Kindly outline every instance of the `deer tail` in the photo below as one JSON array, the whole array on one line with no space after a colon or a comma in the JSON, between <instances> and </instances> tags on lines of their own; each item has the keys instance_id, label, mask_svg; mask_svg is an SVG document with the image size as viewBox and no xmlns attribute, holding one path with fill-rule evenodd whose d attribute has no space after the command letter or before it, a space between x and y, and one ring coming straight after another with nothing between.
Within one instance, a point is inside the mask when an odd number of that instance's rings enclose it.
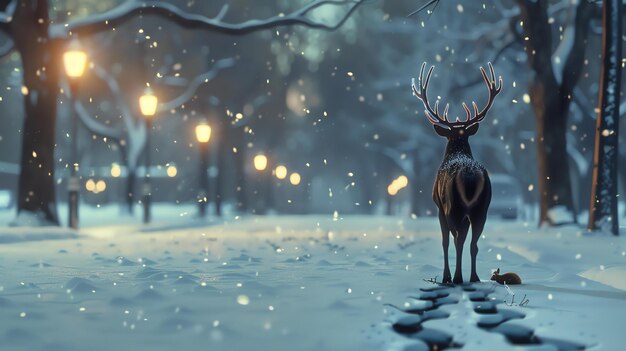
<instances>
[{"instance_id":1,"label":"deer tail","mask_svg":"<svg viewBox=\"0 0 626 351\"><path fill-rule=\"evenodd\" d=\"M457 186L458 192L465 208L471 208L476 204L480 197L484 189L485 184L485 180L484 176L476 177L474 181L468 182L465 178L464 180L463 172L458 172L455 178L455 181ZM472 195L467 192L472 190L473 190Z\"/></svg>"}]
</instances>

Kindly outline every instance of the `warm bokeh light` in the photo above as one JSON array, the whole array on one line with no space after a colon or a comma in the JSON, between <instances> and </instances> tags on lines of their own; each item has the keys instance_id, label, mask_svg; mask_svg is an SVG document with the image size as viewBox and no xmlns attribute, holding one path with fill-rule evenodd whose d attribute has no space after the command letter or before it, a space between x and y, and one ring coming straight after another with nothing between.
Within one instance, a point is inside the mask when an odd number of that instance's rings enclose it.
<instances>
[{"instance_id":1,"label":"warm bokeh light","mask_svg":"<svg viewBox=\"0 0 626 351\"><path fill-rule=\"evenodd\" d=\"M395 196L398 192L400 189L398 188L396 183L393 183L388 186L387 191L390 196Z\"/></svg>"},{"instance_id":2,"label":"warm bokeh light","mask_svg":"<svg viewBox=\"0 0 626 351\"><path fill-rule=\"evenodd\" d=\"M299 173L294 172L294 173L291 174L289 178L291 184L295 186L299 185L301 181L301 177Z\"/></svg>"},{"instance_id":3,"label":"warm bokeh light","mask_svg":"<svg viewBox=\"0 0 626 351\"><path fill-rule=\"evenodd\" d=\"M92 192L96 189L96 184L93 179L90 179L86 181L85 186L86 190Z\"/></svg>"},{"instance_id":4,"label":"warm bokeh light","mask_svg":"<svg viewBox=\"0 0 626 351\"><path fill-rule=\"evenodd\" d=\"M393 180L391 184L388 185L387 191L390 196L396 196L399 191L407 186L408 186L408 178L404 175L402 175L397 178Z\"/></svg>"},{"instance_id":5,"label":"warm bokeh light","mask_svg":"<svg viewBox=\"0 0 626 351\"><path fill-rule=\"evenodd\" d=\"M84 51L77 49L71 49L63 54L63 60L65 71L67 76L71 78L77 78L81 77L84 73L87 61L87 55Z\"/></svg>"},{"instance_id":6,"label":"warm bokeh light","mask_svg":"<svg viewBox=\"0 0 626 351\"><path fill-rule=\"evenodd\" d=\"M208 124L204 123L200 123L202 124L197 125L195 129L196 139L197 137L198 142L203 143L208 143L210 139L211 135L211 128Z\"/></svg>"},{"instance_id":7,"label":"warm bokeh light","mask_svg":"<svg viewBox=\"0 0 626 351\"><path fill-rule=\"evenodd\" d=\"M254 157L253 161L255 169L259 171L262 171L266 169L268 164L268 160L266 156L261 154L259 154Z\"/></svg>"},{"instance_id":8,"label":"warm bokeh light","mask_svg":"<svg viewBox=\"0 0 626 351\"><path fill-rule=\"evenodd\" d=\"M121 168L119 164L113 163L111 167L110 173L112 177L116 178L121 176Z\"/></svg>"},{"instance_id":9,"label":"warm bokeh light","mask_svg":"<svg viewBox=\"0 0 626 351\"><path fill-rule=\"evenodd\" d=\"M153 116L156 114L158 103L158 98L154 95L150 89L147 89L143 95L139 99L139 103L141 112L144 116L148 117Z\"/></svg>"},{"instance_id":10,"label":"warm bokeh light","mask_svg":"<svg viewBox=\"0 0 626 351\"><path fill-rule=\"evenodd\" d=\"M406 187L408 184L408 178L404 175L400 175L396 180L397 183L400 189Z\"/></svg>"},{"instance_id":11,"label":"warm bokeh light","mask_svg":"<svg viewBox=\"0 0 626 351\"><path fill-rule=\"evenodd\" d=\"M276 178L281 180L286 178L288 173L288 171L286 167L282 165L280 165L275 168L275 174Z\"/></svg>"},{"instance_id":12,"label":"warm bokeh light","mask_svg":"<svg viewBox=\"0 0 626 351\"><path fill-rule=\"evenodd\" d=\"M177 167L173 165L171 165L166 168L166 172L168 177L175 177L177 174Z\"/></svg>"},{"instance_id":13,"label":"warm bokeh light","mask_svg":"<svg viewBox=\"0 0 626 351\"><path fill-rule=\"evenodd\" d=\"M104 180L100 180L96 182L95 187L95 191L93 192L97 193L104 192L106 189L106 184Z\"/></svg>"}]
</instances>

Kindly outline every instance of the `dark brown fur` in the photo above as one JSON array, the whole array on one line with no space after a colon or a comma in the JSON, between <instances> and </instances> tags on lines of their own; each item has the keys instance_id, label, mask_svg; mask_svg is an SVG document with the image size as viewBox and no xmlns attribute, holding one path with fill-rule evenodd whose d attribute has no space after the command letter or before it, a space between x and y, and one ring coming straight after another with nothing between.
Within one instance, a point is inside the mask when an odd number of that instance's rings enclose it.
<instances>
[{"instance_id":1,"label":"dark brown fur","mask_svg":"<svg viewBox=\"0 0 626 351\"><path fill-rule=\"evenodd\" d=\"M436 133L448 140L444 158L436 176L433 192L433 199L438 209L442 238L444 261L443 283L463 284L462 269L462 254L464 244L471 226L472 232L470 249L471 259L471 271L470 282L479 282L480 280L476 272L476 258L478 251L477 243L483 231L491 198L491 184L487 171L473 158L468 138L477 132L481 121L485 118L495 99L502 89L502 79L497 79L493 67L489 64L490 77L481 66L481 71L489 92L489 99L486 106L481 111L476 104L472 102L473 113L467 105L463 104L467 116L464 122L457 118L455 122L448 118L448 103L443 111L443 115L439 113L439 100L432 106L428 103L427 89L434 67L433 65L424 76L426 63L420 69L419 86L413 83L412 88L414 94L424 105L427 118L432 123ZM453 280L451 276L448 260L448 250L450 233L454 239L456 251L456 268Z\"/></svg>"},{"instance_id":2,"label":"dark brown fur","mask_svg":"<svg viewBox=\"0 0 626 351\"><path fill-rule=\"evenodd\" d=\"M501 275L498 273L500 273L500 269L499 268L495 271L494 271L492 276L490 280L495 281L503 286L506 282L507 285L518 285L522 284L522 280L518 274L512 272L508 272Z\"/></svg>"}]
</instances>

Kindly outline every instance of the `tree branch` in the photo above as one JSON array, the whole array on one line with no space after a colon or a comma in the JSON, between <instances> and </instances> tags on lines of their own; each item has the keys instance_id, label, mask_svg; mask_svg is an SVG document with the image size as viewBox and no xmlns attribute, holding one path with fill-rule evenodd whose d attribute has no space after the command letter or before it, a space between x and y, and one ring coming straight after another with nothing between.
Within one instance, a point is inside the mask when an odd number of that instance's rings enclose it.
<instances>
[{"instance_id":1,"label":"tree branch","mask_svg":"<svg viewBox=\"0 0 626 351\"><path fill-rule=\"evenodd\" d=\"M232 57L227 59L223 59L215 63L211 69L205 73L194 78L187 86L186 90L179 96L167 102L163 103L159 106L159 111L168 111L176 108L193 98L199 88L213 79L223 70L234 66L235 61Z\"/></svg>"},{"instance_id":2,"label":"tree branch","mask_svg":"<svg viewBox=\"0 0 626 351\"><path fill-rule=\"evenodd\" d=\"M7 4L6 1L2 1L1 5L5 7L0 13L0 31L2 31L8 35L10 35L10 25L12 20L12 16L16 5L15 1L11 1Z\"/></svg>"},{"instance_id":3,"label":"tree branch","mask_svg":"<svg viewBox=\"0 0 626 351\"><path fill-rule=\"evenodd\" d=\"M312 28L328 30L333 30L343 25L354 11L367 0L316 0L305 7L283 16L277 16L262 20L254 19L235 24L222 22L223 10L213 19L202 15L188 13L171 4L160 1L127 2L109 11L65 24L56 24L50 28L50 37L67 37L70 32L74 34L87 35L106 31L121 25L137 16L151 15L163 17L185 28L210 30L216 32L233 35L241 35L261 30L284 26L300 25ZM343 17L336 24L327 24L315 21L307 17L312 11L325 5L340 6L351 5Z\"/></svg>"},{"instance_id":4,"label":"tree branch","mask_svg":"<svg viewBox=\"0 0 626 351\"><path fill-rule=\"evenodd\" d=\"M88 131L101 137L105 137L114 140L119 143L123 137L123 134L120 128L116 128L110 127L96 121L95 119L91 118L90 114L80 100L75 100L74 107L79 119L83 125Z\"/></svg>"},{"instance_id":5,"label":"tree branch","mask_svg":"<svg viewBox=\"0 0 626 351\"><path fill-rule=\"evenodd\" d=\"M579 1L576 11L575 18L571 26L574 32L569 39L564 38L563 40L568 40L573 41L570 45L570 49L568 53L563 66L561 87L562 91L562 96L567 97L571 95L576 84L582 72L584 65L586 43L589 31L592 13L591 8L593 5L587 1Z\"/></svg>"},{"instance_id":6,"label":"tree branch","mask_svg":"<svg viewBox=\"0 0 626 351\"><path fill-rule=\"evenodd\" d=\"M548 18L548 1L516 0L521 10L521 18L523 22L524 44L530 66L536 74L537 78L543 81L547 87L552 87L557 88L557 84L552 67L551 57L552 53L552 31Z\"/></svg>"}]
</instances>

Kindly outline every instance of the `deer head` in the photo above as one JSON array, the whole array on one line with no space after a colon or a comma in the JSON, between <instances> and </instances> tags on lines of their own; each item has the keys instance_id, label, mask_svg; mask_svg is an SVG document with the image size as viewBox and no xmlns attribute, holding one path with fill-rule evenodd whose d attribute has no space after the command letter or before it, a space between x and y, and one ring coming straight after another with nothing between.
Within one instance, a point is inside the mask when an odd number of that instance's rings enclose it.
<instances>
[{"instance_id":1,"label":"deer head","mask_svg":"<svg viewBox=\"0 0 626 351\"><path fill-rule=\"evenodd\" d=\"M439 112L439 100L435 101L434 108L430 106L427 95L427 90L434 67L435 66L431 66L424 80L424 74L426 63L424 62L421 67L418 84L419 88L415 85L414 79L412 85L413 94L424 104L426 117L433 125L436 132L440 135L449 139L466 138L474 134L478 131L479 123L485 118L495 99L502 89L502 78L500 77L497 82L494 70L492 64L488 63L490 74L488 78L486 71L480 66L481 73L488 88L489 96L487 104L480 112L476 103L472 101L473 113L466 103L461 104L466 112L466 118L463 122L457 117L455 121L449 121L448 116L449 103L445 105L442 117Z\"/></svg>"}]
</instances>

